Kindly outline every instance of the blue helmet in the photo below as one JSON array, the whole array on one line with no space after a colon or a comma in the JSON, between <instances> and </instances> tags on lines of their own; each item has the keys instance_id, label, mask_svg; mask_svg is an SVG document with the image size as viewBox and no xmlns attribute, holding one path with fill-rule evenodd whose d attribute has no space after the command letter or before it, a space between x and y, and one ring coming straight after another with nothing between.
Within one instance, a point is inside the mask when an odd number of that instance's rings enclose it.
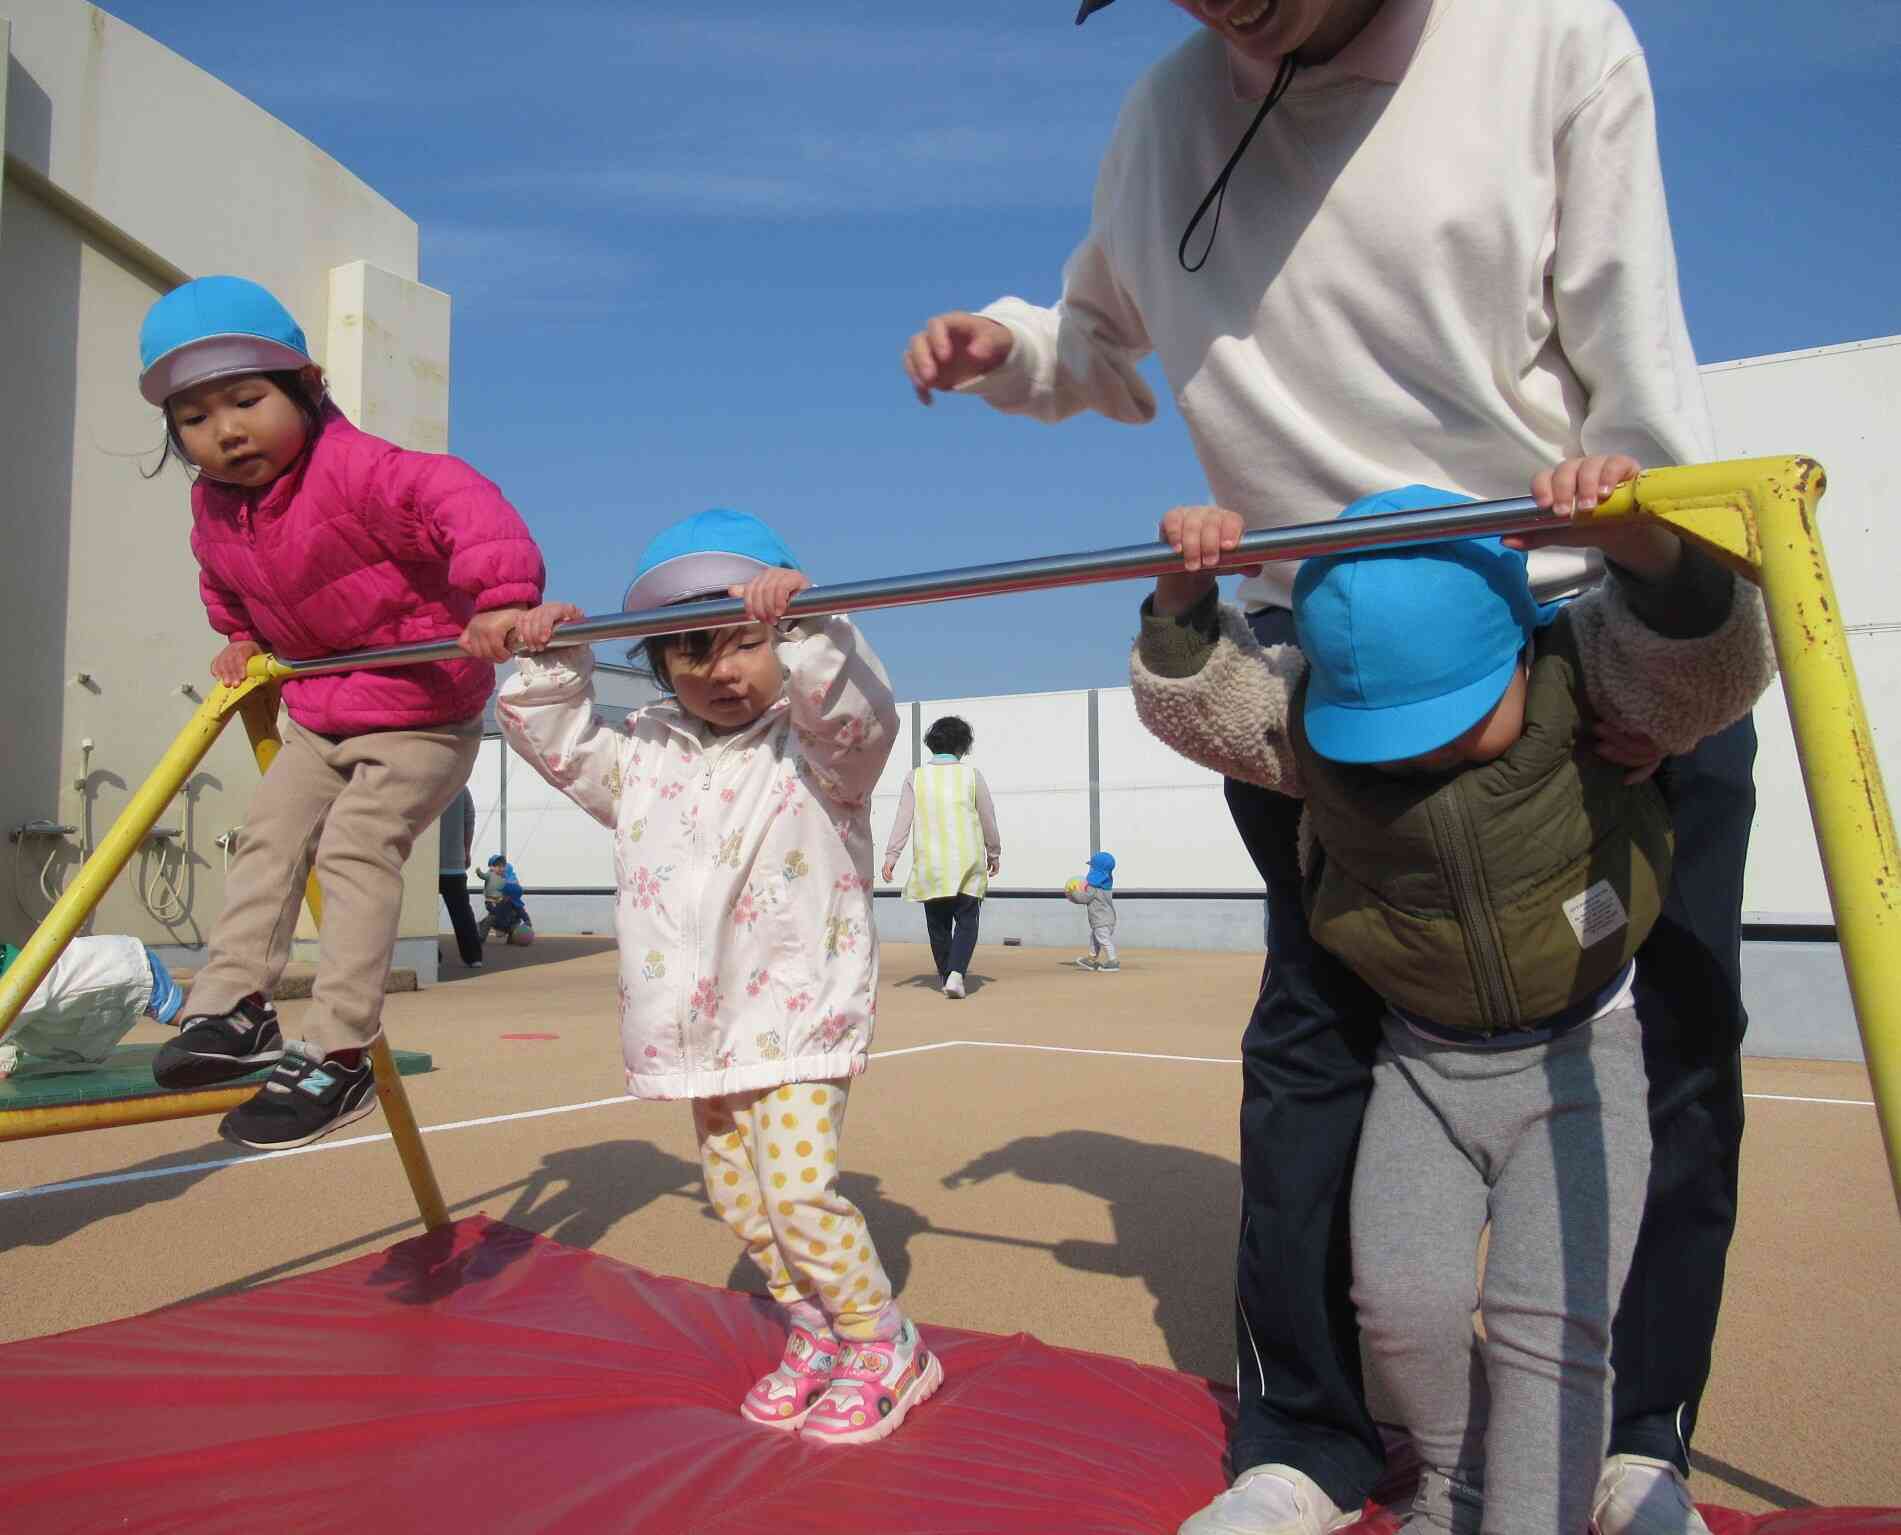
<instances>
[{"instance_id":1,"label":"blue helmet","mask_svg":"<svg viewBox=\"0 0 1901 1535\"><path fill-rule=\"evenodd\" d=\"M180 391L215 378L240 374L302 369L313 365L304 333L283 305L259 284L233 276L210 276L186 283L151 305L140 331L140 393L149 403L160 406Z\"/></svg>"}]
</instances>

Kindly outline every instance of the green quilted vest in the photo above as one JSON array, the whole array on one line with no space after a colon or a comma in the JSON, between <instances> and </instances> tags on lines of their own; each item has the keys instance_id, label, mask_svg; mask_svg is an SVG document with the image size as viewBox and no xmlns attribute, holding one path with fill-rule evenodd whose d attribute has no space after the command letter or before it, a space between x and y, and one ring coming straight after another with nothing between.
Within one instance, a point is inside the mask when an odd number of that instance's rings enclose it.
<instances>
[{"instance_id":1,"label":"green quilted vest","mask_svg":"<svg viewBox=\"0 0 1901 1535\"><path fill-rule=\"evenodd\" d=\"M1398 775L1317 757L1301 727L1307 684L1303 678L1291 705L1292 738L1320 849L1306 886L1312 935L1396 1007L1446 1027L1488 1034L1537 1022L1591 997L1614 979L1655 924L1670 875L1672 836L1668 811L1655 783L1623 784L1624 768L1600 758L1590 747L1591 720L1570 623L1563 616L1534 636L1524 734L1500 759L1445 775Z\"/></svg>"}]
</instances>

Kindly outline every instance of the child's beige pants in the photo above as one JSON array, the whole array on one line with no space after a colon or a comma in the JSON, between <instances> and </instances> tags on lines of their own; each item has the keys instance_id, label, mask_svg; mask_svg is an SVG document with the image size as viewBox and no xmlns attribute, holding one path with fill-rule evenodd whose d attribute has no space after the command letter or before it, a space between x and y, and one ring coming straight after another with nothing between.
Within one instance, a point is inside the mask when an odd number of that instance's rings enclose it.
<instances>
[{"instance_id":1,"label":"child's beige pants","mask_svg":"<svg viewBox=\"0 0 1901 1535\"><path fill-rule=\"evenodd\" d=\"M878 1335L879 1314L891 1299L890 1284L868 1235L863 1215L837 1188L838 1148L848 1093L845 1081L797 1083L769 1090L692 1101L708 1197L722 1218L745 1241L747 1252L764 1275L774 1300L787 1307L803 1300L820 1305L841 1337L863 1341Z\"/></svg>"},{"instance_id":2,"label":"child's beige pants","mask_svg":"<svg viewBox=\"0 0 1901 1535\"><path fill-rule=\"evenodd\" d=\"M480 718L427 729L375 731L335 740L286 721L283 744L255 793L226 882L226 903L209 937L207 962L195 978L182 1015L225 1013L253 991L270 996L288 960L308 877L314 865L323 900L320 959L303 1038L318 1054L369 1045L379 1034L384 989L399 928L405 864L416 836L436 820L468 779L482 738Z\"/></svg>"}]
</instances>

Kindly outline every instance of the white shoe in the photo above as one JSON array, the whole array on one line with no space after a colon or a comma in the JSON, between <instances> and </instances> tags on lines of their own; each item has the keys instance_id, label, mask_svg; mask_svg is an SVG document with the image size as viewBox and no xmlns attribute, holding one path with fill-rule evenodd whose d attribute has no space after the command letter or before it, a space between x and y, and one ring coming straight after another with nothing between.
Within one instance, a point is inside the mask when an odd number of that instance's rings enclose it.
<instances>
[{"instance_id":1,"label":"white shoe","mask_svg":"<svg viewBox=\"0 0 1901 1535\"><path fill-rule=\"evenodd\" d=\"M961 973L952 971L948 974L943 985L943 994L948 998L963 999L966 995L965 983Z\"/></svg>"},{"instance_id":2,"label":"white shoe","mask_svg":"<svg viewBox=\"0 0 1901 1535\"><path fill-rule=\"evenodd\" d=\"M1695 1508L1682 1475L1671 1462L1642 1456L1624 1454L1608 1456L1595 1492L1591 1530L1598 1535L1710 1535L1709 1528Z\"/></svg>"},{"instance_id":3,"label":"white shoe","mask_svg":"<svg viewBox=\"0 0 1901 1535\"><path fill-rule=\"evenodd\" d=\"M1346 1516L1310 1478L1291 1466L1275 1463L1248 1468L1228 1489L1178 1527L1178 1535L1319 1535L1357 1522L1358 1511Z\"/></svg>"}]
</instances>

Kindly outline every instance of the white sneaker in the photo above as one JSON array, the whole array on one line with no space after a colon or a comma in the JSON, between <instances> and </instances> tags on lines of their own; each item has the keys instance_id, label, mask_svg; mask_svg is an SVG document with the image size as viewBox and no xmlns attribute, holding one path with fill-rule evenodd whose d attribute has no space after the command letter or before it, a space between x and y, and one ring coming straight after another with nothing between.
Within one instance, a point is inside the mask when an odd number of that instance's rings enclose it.
<instances>
[{"instance_id":1,"label":"white sneaker","mask_svg":"<svg viewBox=\"0 0 1901 1535\"><path fill-rule=\"evenodd\" d=\"M1710 1535L1709 1528L1695 1508L1685 1481L1673 1463L1649 1457L1623 1454L1608 1457L1596 1488L1591 1529L1598 1535Z\"/></svg>"},{"instance_id":2,"label":"white sneaker","mask_svg":"<svg viewBox=\"0 0 1901 1535\"><path fill-rule=\"evenodd\" d=\"M943 983L943 993L946 997L960 999L966 996L965 982L960 972L950 972Z\"/></svg>"},{"instance_id":3,"label":"white sneaker","mask_svg":"<svg viewBox=\"0 0 1901 1535\"><path fill-rule=\"evenodd\" d=\"M1358 1510L1346 1516L1311 1478L1291 1466L1275 1463L1250 1468L1212 1502L1179 1526L1178 1535L1321 1535L1357 1522Z\"/></svg>"}]
</instances>

